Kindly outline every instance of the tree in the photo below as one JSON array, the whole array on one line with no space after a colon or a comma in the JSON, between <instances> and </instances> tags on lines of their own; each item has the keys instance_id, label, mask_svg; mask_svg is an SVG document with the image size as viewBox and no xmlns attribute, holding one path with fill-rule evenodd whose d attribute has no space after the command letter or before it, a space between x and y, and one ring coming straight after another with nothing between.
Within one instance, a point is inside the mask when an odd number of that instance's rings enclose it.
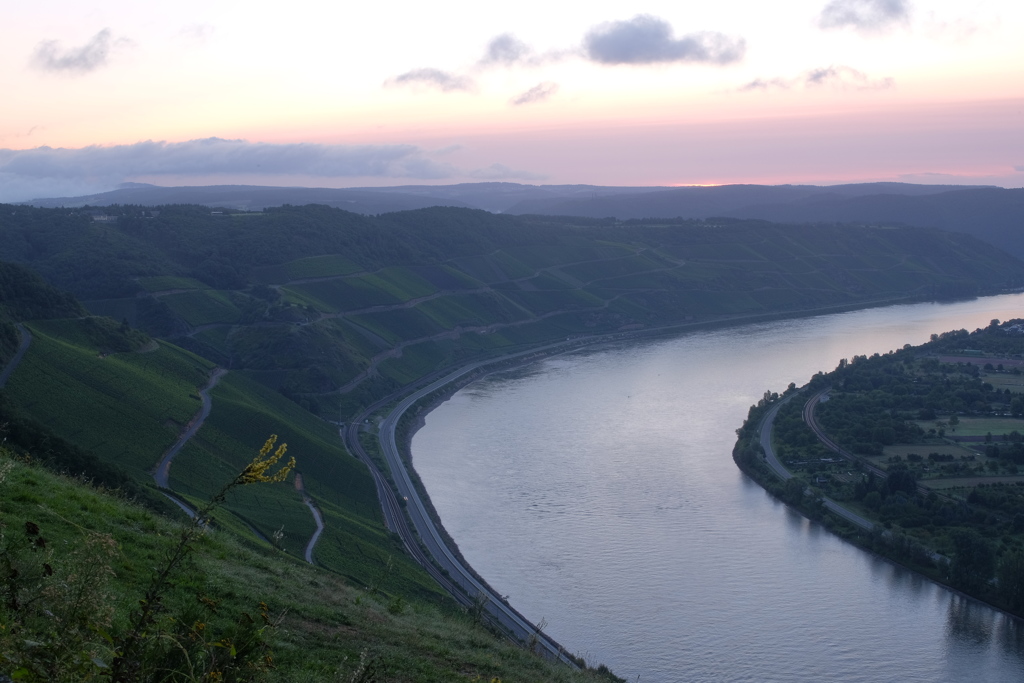
<instances>
[{"instance_id":1,"label":"tree","mask_svg":"<svg viewBox=\"0 0 1024 683\"><path fill-rule=\"evenodd\" d=\"M1004 554L999 563L997 574L999 593L1012 609L1018 611L1024 610L1024 551L1016 550Z\"/></svg>"},{"instance_id":2,"label":"tree","mask_svg":"<svg viewBox=\"0 0 1024 683\"><path fill-rule=\"evenodd\" d=\"M958 529L951 535L954 546L954 555L949 568L949 579L954 586L966 591L980 591L986 586L993 575L995 567L995 554L992 544L975 531L966 529Z\"/></svg>"}]
</instances>

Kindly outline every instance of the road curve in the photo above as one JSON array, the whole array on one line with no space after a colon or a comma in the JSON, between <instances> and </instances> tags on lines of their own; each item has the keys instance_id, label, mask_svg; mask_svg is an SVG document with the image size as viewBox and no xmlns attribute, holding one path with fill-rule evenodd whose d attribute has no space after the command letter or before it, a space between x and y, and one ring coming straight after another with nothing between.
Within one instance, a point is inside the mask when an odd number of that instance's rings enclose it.
<instances>
[{"instance_id":1,"label":"road curve","mask_svg":"<svg viewBox=\"0 0 1024 683\"><path fill-rule=\"evenodd\" d=\"M383 399L369 408L342 432L348 449L368 466L376 484L386 524L390 530L398 534L410 555L458 601L465 606L478 605L519 642L534 642L547 654L572 666L578 666L565 653L562 647L502 600L500 596L476 579L472 571L459 560L443 540L412 482L399 453L395 432L402 415L419 400L433 392L481 368L552 351L565 351L622 336L618 334L592 338L558 342L499 357L471 363L446 374L404 397L381 422L379 437L382 452L391 471L397 493L364 450L359 440L361 421L394 397ZM412 520L415 531L408 524L408 519Z\"/></svg>"},{"instance_id":2,"label":"road curve","mask_svg":"<svg viewBox=\"0 0 1024 683\"><path fill-rule=\"evenodd\" d=\"M778 410L797 394L793 394L777 402L766 414L762 421L760 429L760 443L764 451L766 462L774 473L784 481L794 477L778 459L772 445L772 431ZM858 526L869 531L874 528L874 524L865 518L849 510L830 498L822 496L823 505L832 512ZM817 402L823 391L813 396L805 405L804 411L806 417L807 407L812 401Z\"/></svg>"},{"instance_id":3,"label":"road curve","mask_svg":"<svg viewBox=\"0 0 1024 683\"><path fill-rule=\"evenodd\" d=\"M462 368L422 388L405 398L384 419L380 427L380 441L385 458L391 470L400 495L408 501L406 508L422 541L436 561L447 571L450 578L468 595L476 600L484 601L483 608L520 640L526 641L532 637L536 638L539 645L551 654L567 663L572 664L559 645L548 638L521 615L505 603L487 587L476 579L447 546L421 500L401 459L396 439L396 429L399 421L406 410L423 397L476 369L485 363L476 363Z\"/></svg>"},{"instance_id":4,"label":"road curve","mask_svg":"<svg viewBox=\"0 0 1024 683\"><path fill-rule=\"evenodd\" d=\"M844 449L827 435L817 422L815 415L815 407L832 391L830 386L815 393L805 404L802 413L803 420L812 430L820 441L828 448L850 461L861 465L868 471L883 479L887 477L887 472L869 461Z\"/></svg>"},{"instance_id":5,"label":"road curve","mask_svg":"<svg viewBox=\"0 0 1024 683\"><path fill-rule=\"evenodd\" d=\"M310 509L317 527L307 544L304 551L304 557L308 564L315 564L313 557L313 552L325 527L322 514L315 504L305 491L301 473L296 473L294 486L296 490L301 494L304 504Z\"/></svg>"},{"instance_id":6,"label":"road curve","mask_svg":"<svg viewBox=\"0 0 1024 683\"><path fill-rule=\"evenodd\" d=\"M154 480L160 488L169 489L169 471L172 462L181 449L199 430L209 415L212 407L212 400L209 393L228 371L218 367L211 376L206 386L200 392L202 403L200 411L193 418L186 429L172 447L165 452L156 466L153 475Z\"/></svg>"},{"instance_id":7,"label":"road curve","mask_svg":"<svg viewBox=\"0 0 1024 683\"><path fill-rule=\"evenodd\" d=\"M0 388L4 387L8 379L14 371L22 359L30 345L32 338L32 334L22 324L18 323L16 327L19 333L20 339L19 346L15 354L7 365L0 373Z\"/></svg>"}]
</instances>

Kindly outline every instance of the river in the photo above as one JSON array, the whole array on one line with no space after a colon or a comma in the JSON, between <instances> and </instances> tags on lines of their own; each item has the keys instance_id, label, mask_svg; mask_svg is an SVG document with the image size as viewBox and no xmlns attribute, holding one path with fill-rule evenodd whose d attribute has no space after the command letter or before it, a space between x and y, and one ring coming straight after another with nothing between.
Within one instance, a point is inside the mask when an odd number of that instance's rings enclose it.
<instances>
[{"instance_id":1,"label":"river","mask_svg":"<svg viewBox=\"0 0 1024 683\"><path fill-rule=\"evenodd\" d=\"M1024 624L843 542L773 499L738 470L730 457L736 429L765 390L782 391L791 382L803 385L816 371L833 369L840 359L925 342L933 332L986 326L990 320L1024 316L1024 293L953 303L904 305L691 333L682 336L589 348L476 381L431 413L411 444L414 463L444 524L471 565L516 608L589 664L603 663L629 681L965 681L1024 681Z\"/></svg>"}]
</instances>

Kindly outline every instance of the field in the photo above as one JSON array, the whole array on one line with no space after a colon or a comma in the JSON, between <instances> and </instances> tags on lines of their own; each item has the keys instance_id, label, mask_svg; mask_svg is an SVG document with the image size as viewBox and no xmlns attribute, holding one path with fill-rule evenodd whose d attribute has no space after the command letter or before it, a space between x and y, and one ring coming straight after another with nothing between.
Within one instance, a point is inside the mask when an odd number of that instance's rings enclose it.
<instances>
[{"instance_id":1,"label":"field","mask_svg":"<svg viewBox=\"0 0 1024 683\"><path fill-rule=\"evenodd\" d=\"M948 436L984 436L990 432L997 441L1002 441L1001 436L1016 430L1024 435L1024 420L1011 418L966 418L961 418L955 428L948 425L948 419L941 419L942 422L947 423L944 428ZM916 423L924 430L936 429L936 420L917 420Z\"/></svg>"},{"instance_id":2,"label":"field","mask_svg":"<svg viewBox=\"0 0 1024 683\"><path fill-rule=\"evenodd\" d=\"M283 267L289 280L347 275L357 272L362 268L342 255L334 254L305 258L285 263Z\"/></svg>"},{"instance_id":3,"label":"field","mask_svg":"<svg viewBox=\"0 0 1024 683\"><path fill-rule=\"evenodd\" d=\"M620 258L561 266L561 271L585 283L668 268L677 267L672 264L665 263L643 255L631 256Z\"/></svg>"},{"instance_id":4,"label":"field","mask_svg":"<svg viewBox=\"0 0 1024 683\"><path fill-rule=\"evenodd\" d=\"M977 454L968 448L954 444L944 443L924 444L902 444L886 446L883 449L883 457L870 458L877 464L884 467L884 460L891 456L899 456L904 459L910 454L916 454L927 460L927 456L933 452L944 456L948 455L957 458L974 456Z\"/></svg>"},{"instance_id":5,"label":"field","mask_svg":"<svg viewBox=\"0 0 1024 683\"><path fill-rule=\"evenodd\" d=\"M398 267L390 267L361 277L366 283L390 294L402 302L436 293L439 289L409 269Z\"/></svg>"},{"instance_id":6,"label":"field","mask_svg":"<svg viewBox=\"0 0 1024 683\"><path fill-rule=\"evenodd\" d=\"M158 276L154 277L138 278L139 285L149 292L157 292L173 290L184 290L209 289L209 286L195 279L186 277L164 276Z\"/></svg>"},{"instance_id":7,"label":"field","mask_svg":"<svg viewBox=\"0 0 1024 683\"><path fill-rule=\"evenodd\" d=\"M446 296L419 303L415 308L429 317L445 329L451 329L457 326L477 326L525 319L529 314L500 295L488 293L484 294L456 295Z\"/></svg>"},{"instance_id":8,"label":"field","mask_svg":"<svg viewBox=\"0 0 1024 683\"><path fill-rule=\"evenodd\" d=\"M633 255L634 249L618 245L606 243L582 243L578 245L514 247L505 249L504 253L531 269L537 269L583 262L607 259L615 259Z\"/></svg>"},{"instance_id":9,"label":"field","mask_svg":"<svg viewBox=\"0 0 1024 683\"><path fill-rule=\"evenodd\" d=\"M1009 389L1013 393L1020 393L1024 392L1024 375L1016 375L1008 373L988 373L985 377L985 381L989 382L995 388L1001 390Z\"/></svg>"},{"instance_id":10,"label":"field","mask_svg":"<svg viewBox=\"0 0 1024 683\"><path fill-rule=\"evenodd\" d=\"M387 360L380 364L380 372L385 375L404 385L444 365L451 362L452 342L426 342L404 347L400 358Z\"/></svg>"},{"instance_id":11,"label":"field","mask_svg":"<svg viewBox=\"0 0 1024 683\"><path fill-rule=\"evenodd\" d=\"M428 316L414 309L397 309L397 310L355 315L351 317L352 321L359 325L364 327L391 343L398 343L406 339L416 339L436 334L445 330Z\"/></svg>"},{"instance_id":12,"label":"field","mask_svg":"<svg viewBox=\"0 0 1024 683\"><path fill-rule=\"evenodd\" d=\"M28 352L5 389L14 404L28 415L47 425L58 435L119 465L135 477L144 481L165 450L173 444L180 430L200 408L197 389L206 383L212 364L176 347L161 343L155 352L112 354L101 358L93 349L72 344L46 332L59 326L55 323L31 324L33 340Z\"/></svg>"},{"instance_id":13,"label":"field","mask_svg":"<svg viewBox=\"0 0 1024 683\"><path fill-rule=\"evenodd\" d=\"M241 312L224 292L209 290L178 293L160 297L172 310L192 327L215 323L223 323L230 324L238 322L241 316Z\"/></svg>"},{"instance_id":14,"label":"field","mask_svg":"<svg viewBox=\"0 0 1024 683\"><path fill-rule=\"evenodd\" d=\"M367 585L379 578L385 585L398 582L415 592L432 593L411 568L411 560L398 550L382 525L375 488L365 467L344 450L335 426L318 419L278 393L238 373L229 373L212 392L213 408L208 420L171 466L171 487L199 499L206 498L250 461L269 434L277 434L288 446L288 456L295 456L307 493L317 501L327 518L327 530L318 547L317 559L329 568ZM268 537L279 529L285 534L281 545L294 555L300 554L314 529L313 517L290 482L242 489L228 500L225 508ZM388 555L394 568L388 577Z\"/></svg>"},{"instance_id":15,"label":"field","mask_svg":"<svg viewBox=\"0 0 1024 683\"><path fill-rule=\"evenodd\" d=\"M504 293L510 300L537 315L565 309L574 309L597 308L604 305L604 300L582 290L554 290L549 292L508 291Z\"/></svg>"},{"instance_id":16,"label":"field","mask_svg":"<svg viewBox=\"0 0 1024 683\"><path fill-rule=\"evenodd\" d=\"M301 303L311 303L317 308L326 312L337 312L367 308L382 305L392 305L401 303L399 298L359 278L347 278L333 280L287 285L281 289L283 295L294 294Z\"/></svg>"}]
</instances>

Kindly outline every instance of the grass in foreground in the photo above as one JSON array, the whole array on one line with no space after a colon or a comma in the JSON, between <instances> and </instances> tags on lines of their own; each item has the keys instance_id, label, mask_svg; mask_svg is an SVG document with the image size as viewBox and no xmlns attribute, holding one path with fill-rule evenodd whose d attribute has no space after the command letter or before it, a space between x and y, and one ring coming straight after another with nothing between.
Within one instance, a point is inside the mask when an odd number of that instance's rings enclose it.
<instances>
[{"instance_id":1,"label":"grass in foreground","mask_svg":"<svg viewBox=\"0 0 1024 683\"><path fill-rule=\"evenodd\" d=\"M304 564L289 556L237 540L225 532L214 530L197 536L190 556L175 572L162 599L163 615L176 617L179 626L163 625L170 644L176 638L192 652L237 656L243 642L256 643L252 667L241 669L234 679L190 672L186 662L169 650L162 651L178 673L126 676L119 680L229 681L477 681L593 681L608 677L593 671L577 672L550 663L494 636L455 605L425 603L370 589L356 589L336 575ZM0 567L21 561L21 582L32 581L18 601L12 601L12 578L7 570L0 579L0 673L19 680L94 681L113 664L113 645L133 630L132 615L139 616L139 600L153 584L154 567L161 568L182 539L182 526L124 500L11 457L5 450L0 453ZM46 678L32 677L29 656L44 660ZM18 621L18 611L32 608L32 619ZM47 647L60 637L68 647Z\"/></svg>"}]
</instances>

